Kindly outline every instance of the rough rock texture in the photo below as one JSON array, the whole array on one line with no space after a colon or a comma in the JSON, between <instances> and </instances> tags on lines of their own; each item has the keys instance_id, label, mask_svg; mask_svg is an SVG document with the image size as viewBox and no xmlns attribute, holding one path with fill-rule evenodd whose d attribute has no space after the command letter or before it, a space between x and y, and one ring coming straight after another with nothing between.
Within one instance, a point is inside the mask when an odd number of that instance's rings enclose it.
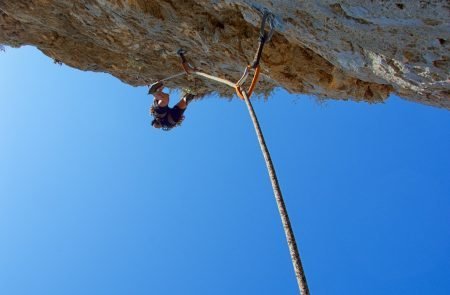
<instances>
[{"instance_id":1,"label":"rough rock texture","mask_svg":"<svg viewBox=\"0 0 450 295\"><path fill-rule=\"evenodd\" d=\"M252 59L257 44L259 16L255 7L269 9L277 16L280 25L263 55L263 75L258 91L266 94L279 85L293 93L307 93L330 98L363 100L371 102L383 101L392 91L408 99L432 105L450 108L449 57L450 9L448 0L387 1L383 0L329 0L311 1L263 0L259 1L243 0L153 0L0 0L0 43L16 47L27 44L36 46L49 56L68 65L84 70L107 72L132 85L143 85L181 71L175 51L181 47L188 49L191 63L210 73L234 80L238 79L245 65ZM231 96L233 91L205 80L180 78L168 84L173 87L192 85L205 92L213 90Z\"/></svg>"}]
</instances>

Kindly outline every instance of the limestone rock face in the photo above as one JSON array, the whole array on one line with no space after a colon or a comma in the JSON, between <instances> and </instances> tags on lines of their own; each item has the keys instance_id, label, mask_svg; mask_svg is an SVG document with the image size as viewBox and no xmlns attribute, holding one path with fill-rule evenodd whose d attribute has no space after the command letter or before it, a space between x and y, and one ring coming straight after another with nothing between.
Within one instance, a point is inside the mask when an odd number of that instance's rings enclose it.
<instances>
[{"instance_id":1,"label":"limestone rock face","mask_svg":"<svg viewBox=\"0 0 450 295\"><path fill-rule=\"evenodd\" d=\"M187 48L189 61L206 72L237 81L246 64L252 60L258 41L259 10L268 9L276 15L278 24L277 31L263 53L262 77L256 93L267 94L275 87L282 87L293 93L313 94L323 98L364 100L371 102L383 101L392 91L407 99L450 109L449 57L450 27L450 6L448 0L407 1L339 0L296 1L278 0L108 0L0 0L0 43L11 46L34 45L47 55L70 66L84 70L106 72L131 85L144 85L181 71L176 52L179 47ZM223 95L232 96L233 90L204 79L180 77L169 82L168 87L193 87L202 92L216 91Z\"/></svg>"}]
</instances>

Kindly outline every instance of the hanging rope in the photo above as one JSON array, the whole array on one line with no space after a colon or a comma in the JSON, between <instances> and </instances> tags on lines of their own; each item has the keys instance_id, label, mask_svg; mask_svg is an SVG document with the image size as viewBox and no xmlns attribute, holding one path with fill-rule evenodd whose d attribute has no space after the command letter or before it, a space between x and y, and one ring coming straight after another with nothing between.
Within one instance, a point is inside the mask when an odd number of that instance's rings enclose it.
<instances>
[{"instance_id":1,"label":"hanging rope","mask_svg":"<svg viewBox=\"0 0 450 295\"><path fill-rule=\"evenodd\" d=\"M281 191L275 169L268 149L259 123L255 112L249 97L244 90L242 93L255 129L262 153L265 160L268 172L272 186L275 198L280 215L282 223L289 249L298 285L301 295L310 295L309 290L305 274L301 260L294 233L291 224L284 200Z\"/></svg>"},{"instance_id":2,"label":"hanging rope","mask_svg":"<svg viewBox=\"0 0 450 295\"><path fill-rule=\"evenodd\" d=\"M310 294L295 238L281 191L273 164L260 126L251 102L250 98L254 90L259 79L261 69L260 62L265 43L271 40L274 30L275 16L271 13L264 10L260 28L258 48L252 63L247 65L241 78L235 83L223 78L217 77L203 72L189 64L185 56L185 51L181 49L177 52L181 59L183 72L161 80L151 85L149 92L156 91L163 86L162 81L183 75L197 75L226 85L234 88L238 96L245 101L256 132L266 164L280 215L285 233L297 281L301 295L308 295ZM250 74L250 72L254 72L251 84L247 90L241 88ZM266 30L267 25L270 27Z\"/></svg>"}]
</instances>

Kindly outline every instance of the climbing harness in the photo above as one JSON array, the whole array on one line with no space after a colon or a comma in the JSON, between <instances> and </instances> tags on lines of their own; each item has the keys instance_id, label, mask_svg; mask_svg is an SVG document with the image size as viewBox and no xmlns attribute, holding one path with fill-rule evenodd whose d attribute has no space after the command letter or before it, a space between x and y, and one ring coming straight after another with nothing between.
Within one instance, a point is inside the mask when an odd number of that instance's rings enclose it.
<instances>
[{"instance_id":1,"label":"climbing harness","mask_svg":"<svg viewBox=\"0 0 450 295\"><path fill-rule=\"evenodd\" d=\"M168 106L160 107L157 100L154 101L150 108L150 113L154 118L151 125L158 124L163 131L168 131L175 127L181 126L181 125L185 118L182 111L178 108L178 112L182 112L175 115L175 119L173 116L173 112L174 108L169 108ZM184 94L183 97L186 101L187 105L192 101L196 94L189 88L184 88L183 90ZM161 85L158 89L162 87Z\"/></svg>"},{"instance_id":2,"label":"climbing harness","mask_svg":"<svg viewBox=\"0 0 450 295\"><path fill-rule=\"evenodd\" d=\"M260 61L265 44L271 40L275 29L275 17L270 11L264 10L262 18L259 33L259 38L258 47L254 58L251 64L247 65L240 79L235 83L226 79L211 75L206 73L191 65L187 60L185 56L186 52L184 49L179 49L177 52L181 60L181 64L184 71L182 72L160 80L150 85L148 93L152 94L158 91L163 86L163 82L184 75L194 75L209 79L226 85L235 89L237 95L242 99L244 99L244 90L249 98L251 96L259 79L261 69L260 66ZM245 83L251 72L253 72L252 82L247 90L243 89L243 84ZM265 30L267 26L269 30Z\"/></svg>"}]
</instances>

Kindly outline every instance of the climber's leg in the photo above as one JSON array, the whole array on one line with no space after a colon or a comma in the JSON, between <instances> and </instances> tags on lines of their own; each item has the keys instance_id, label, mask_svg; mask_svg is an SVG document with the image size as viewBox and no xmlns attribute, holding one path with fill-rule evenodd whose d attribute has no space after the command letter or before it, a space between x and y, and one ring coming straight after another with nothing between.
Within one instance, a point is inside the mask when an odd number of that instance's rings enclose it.
<instances>
[{"instance_id":1,"label":"climber's leg","mask_svg":"<svg viewBox=\"0 0 450 295\"><path fill-rule=\"evenodd\" d=\"M184 117L183 115L188 105L192 100L195 96L195 95L189 93L185 93L177 104L171 109L170 110L170 116L174 122L180 122L182 121Z\"/></svg>"},{"instance_id":2,"label":"climber's leg","mask_svg":"<svg viewBox=\"0 0 450 295\"><path fill-rule=\"evenodd\" d=\"M193 100L195 96L194 94L186 93L185 93L180 100L176 105L175 107L177 107L182 110L184 110L186 109L188 104Z\"/></svg>"}]
</instances>

